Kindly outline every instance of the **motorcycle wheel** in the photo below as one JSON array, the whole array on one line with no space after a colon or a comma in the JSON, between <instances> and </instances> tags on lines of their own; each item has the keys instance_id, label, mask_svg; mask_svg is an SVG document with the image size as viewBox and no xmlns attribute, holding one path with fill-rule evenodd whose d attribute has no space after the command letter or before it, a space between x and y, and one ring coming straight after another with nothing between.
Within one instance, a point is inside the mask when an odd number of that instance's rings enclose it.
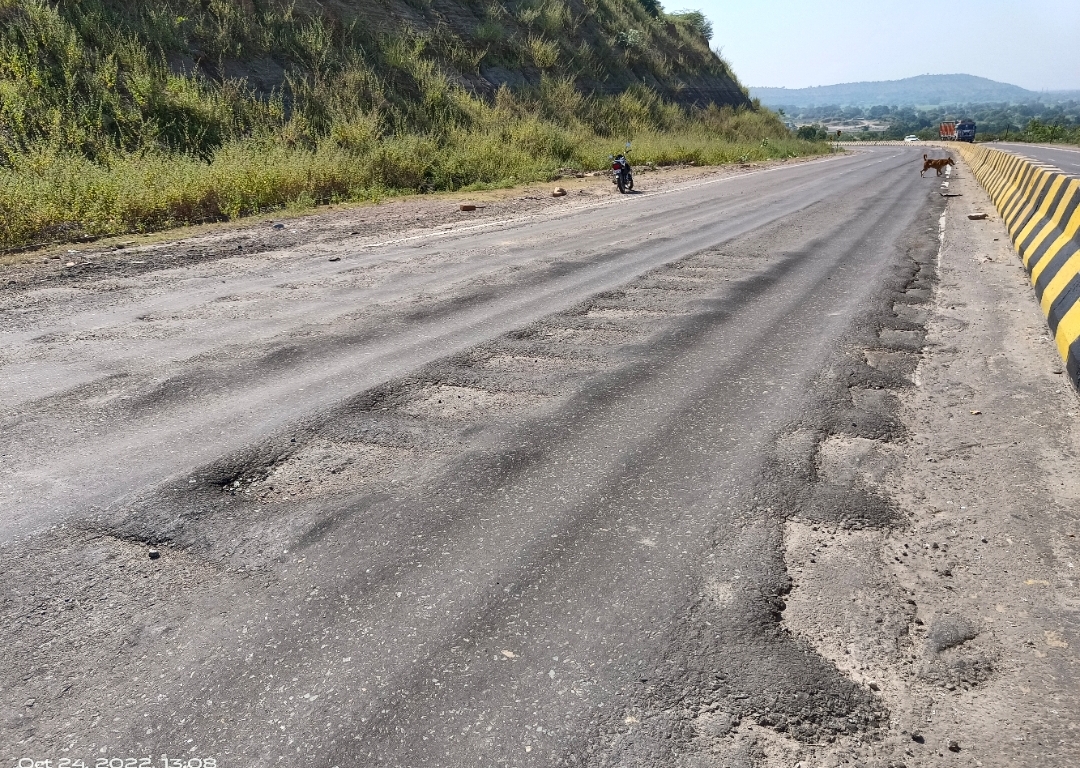
<instances>
[{"instance_id":1,"label":"motorcycle wheel","mask_svg":"<svg viewBox=\"0 0 1080 768\"><path fill-rule=\"evenodd\" d=\"M624 177L620 174L617 179L617 185L620 193L625 193L626 190Z\"/></svg>"},{"instance_id":2,"label":"motorcycle wheel","mask_svg":"<svg viewBox=\"0 0 1080 768\"><path fill-rule=\"evenodd\" d=\"M626 186L627 190L631 190L632 191L634 187L634 183L632 175L628 173L627 177L627 181Z\"/></svg>"}]
</instances>

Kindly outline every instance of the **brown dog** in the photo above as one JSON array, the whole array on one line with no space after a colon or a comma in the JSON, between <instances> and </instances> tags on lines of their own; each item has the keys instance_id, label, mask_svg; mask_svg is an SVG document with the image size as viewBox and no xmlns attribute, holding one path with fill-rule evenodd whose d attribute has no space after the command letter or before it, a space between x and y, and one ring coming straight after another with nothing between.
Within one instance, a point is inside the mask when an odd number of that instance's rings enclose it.
<instances>
[{"instance_id":1,"label":"brown dog","mask_svg":"<svg viewBox=\"0 0 1080 768\"><path fill-rule=\"evenodd\" d=\"M936 159L931 159L924 153L924 164L920 175L923 176L926 170L933 168L937 171L937 176L941 176L944 168L947 166L955 166L954 162L952 158Z\"/></svg>"}]
</instances>

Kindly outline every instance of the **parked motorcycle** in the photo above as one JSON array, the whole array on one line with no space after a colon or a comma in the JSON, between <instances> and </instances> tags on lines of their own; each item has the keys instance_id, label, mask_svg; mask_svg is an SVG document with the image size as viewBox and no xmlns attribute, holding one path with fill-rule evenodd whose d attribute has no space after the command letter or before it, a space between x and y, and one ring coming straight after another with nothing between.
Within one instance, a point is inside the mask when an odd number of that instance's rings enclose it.
<instances>
[{"instance_id":1,"label":"parked motorcycle","mask_svg":"<svg viewBox=\"0 0 1080 768\"><path fill-rule=\"evenodd\" d=\"M632 171L630 164L626 156L629 152L630 148L629 142L626 146L626 152L616 157L611 156L612 166L613 182L618 188L621 194L632 189L634 185Z\"/></svg>"}]
</instances>

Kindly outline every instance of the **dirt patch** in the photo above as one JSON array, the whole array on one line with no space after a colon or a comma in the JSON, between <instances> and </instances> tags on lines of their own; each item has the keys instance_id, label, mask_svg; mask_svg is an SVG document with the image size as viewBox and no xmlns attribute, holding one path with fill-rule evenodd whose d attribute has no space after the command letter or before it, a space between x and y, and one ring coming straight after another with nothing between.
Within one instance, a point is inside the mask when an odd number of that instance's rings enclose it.
<instances>
[{"instance_id":1,"label":"dirt patch","mask_svg":"<svg viewBox=\"0 0 1080 768\"><path fill-rule=\"evenodd\" d=\"M662 317L664 313L652 310L612 308L599 308L589 310L585 316L590 319L609 320L624 320L629 319L634 320L639 319L644 320Z\"/></svg>"},{"instance_id":2,"label":"dirt patch","mask_svg":"<svg viewBox=\"0 0 1080 768\"><path fill-rule=\"evenodd\" d=\"M521 373L560 373L572 370L581 370L585 366L582 360L557 357L548 357L506 354L497 354L483 361L483 368L499 371Z\"/></svg>"},{"instance_id":3,"label":"dirt patch","mask_svg":"<svg viewBox=\"0 0 1080 768\"><path fill-rule=\"evenodd\" d=\"M526 409L539 407L544 399L534 394L497 392L471 387L442 384L426 386L400 408L402 413L417 418L458 419L473 418L486 411L497 410L501 411Z\"/></svg>"},{"instance_id":4,"label":"dirt patch","mask_svg":"<svg viewBox=\"0 0 1080 768\"><path fill-rule=\"evenodd\" d=\"M567 197L551 198L552 183L537 183L512 188L466 193L449 193L400 198L372 203L336 204L300 214L284 211L237 221L182 228L148 235L130 235L104 239L90 244L49 246L38 250L0 254L0 295L46 284L93 284L100 287L108 280L142 275L153 271L271 252L293 257L314 251L332 256L385 240L425 239L431 232L560 210L566 206L589 205L617 194L605 173L560 179L558 183L568 191ZM740 175L776 167L821 159L814 157L756 163L748 168L735 165L712 167L667 167L641 173L640 189L647 193L702 179ZM459 209L462 203L476 204L477 210L465 213Z\"/></svg>"},{"instance_id":5,"label":"dirt patch","mask_svg":"<svg viewBox=\"0 0 1080 768\"><path fill-rule=\"evenodd\" d=\"M825 481L846 485L852 485L861 482L871 486L878 485L883 481L889 461L880 442L866 438L841 435L834 435L829 437L818 446L817 461L817 476Z\"/></svg>"},{"instance_id":6,"label":"dirt patch","mask_svg":"<svg viewBox=\"0 0 1080 768\"><path fill-rule=\"evenodd\" d=\"M1071 735L1080 706L1074 649L1079 636L1071 598L1080 552L1077 544L1080 440L1075 420L1080 400L1067 384L1025 275L1002 232L969 222L965 214L978 205L984 193L964 174L952 183L966 196L952 200L936 291L915 283L893 310L901 325L884 328L862 357L871 370L902 376L916 385L889 390L856 387L851 393L855 409L880 409L892 401L904 428L889 444L862 434L831 434L816 449L813 477L834 487L867 488L904 512L895 527L845 532L825 522L790 521L785 528L786 561L793 580L784 615L784 624L858 684L882 698L891 713L890 727L877 740L844 742L815 752L807 764L828 766L854 763L874 767L958 765L1074 765L1080 756ZM785 457L806 442L793 432L777 449ZM754 765L790 765L790 755L763 754Z\"/></svg>"},{"instance_id":7,"label":"dirt patch","mask_svg":"<svg viewBox=\"0 0 1080 768\"><path fill-rule=\"evenodd\" d=\"M316 439L272 469L264 478L245 487L241 480L230 487L260 501L277 502L296 501L339 493L355 493L365 484L403 472L414 458L413 452L405 449L360 442L346 443L321 439Z\"/></svg>"}]
</instances>

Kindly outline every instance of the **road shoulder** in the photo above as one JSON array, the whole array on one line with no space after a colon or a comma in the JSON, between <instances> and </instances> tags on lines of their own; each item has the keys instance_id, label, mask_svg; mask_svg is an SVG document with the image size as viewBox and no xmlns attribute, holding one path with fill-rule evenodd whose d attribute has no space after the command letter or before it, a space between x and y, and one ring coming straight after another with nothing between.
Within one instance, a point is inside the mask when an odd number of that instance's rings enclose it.
<instances>
[{"instance_id":1,"label":"road shoulder","mask_svg":"<svg viewBox=\"0 0 1080 768\"><path fill-rule=\"evenodd\" d=\"M556 212L619 196L606 170L588 173L570 173L550 182L537 182L506 188L394 197L363 202L332 205L301 211L282 210L236 220L177 228L152 233L117 236L86 243L63 243L37 248L0 251L0 290L17 290L58 283L84 283L107 278L139 276L153 271L239 257L333 249L354 249L391 239L417 237L458 227ZM665 191L684 184L733 177L841 156L822 155L712 166L637 167L637 193ZM555 188L562 188L567 194L553 197ZM461 211L461 205L476 207Z\"/></svg>"},{"instance_id":2,"label":"road shoulder","mask_svg":"<svg viewBox=\"0 0 1080 768\"><path fill-rule=\"evenodd\" d=\"M794 581L784 623L855 680L879 694L891 712L890 728L878 738L852 738L813 752L810 765L837 765L853 757L874 766L978 765L1076 766L1080 755L1073 733L1080 723L1080 672L1077 668L1080 627L1076 591L1080 554L1080 427L1080 398L1070 385L1027 278L991 202L963 164L951 183L950 199L934 297L925 309L926 340L910 386L898 391L905 438L859 449L855 444L817 453L817 471L854 473L898 506L907 523L888 530L839 531L806 522L789 522L786 535L788 567ZM976 213L989 213L987 220L969 220ZM777 750L777 766L787 755Z\"/></svg>"}]
</instances>

